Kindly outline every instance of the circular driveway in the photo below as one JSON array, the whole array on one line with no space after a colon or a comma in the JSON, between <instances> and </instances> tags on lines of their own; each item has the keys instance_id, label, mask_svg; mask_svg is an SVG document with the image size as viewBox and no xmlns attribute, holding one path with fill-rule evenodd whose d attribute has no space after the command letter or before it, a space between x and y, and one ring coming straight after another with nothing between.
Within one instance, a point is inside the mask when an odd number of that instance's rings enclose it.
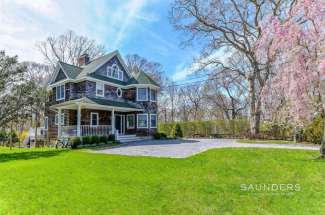
<instances>
[{"instance_id":1,"label":"circular driveway","mask_svg":"<svg viewBox=\"0 0 325 215\"><path fill-rule=\"evenodd\" d=\"M177 139L173 140L150 140L134 142L120 145L109 149L97 150L96 153L114 154L134 156L145 156L160 157L181 158L185 158L202 152L214 148L271 148L292 149L319 150L319 146L308 146L300 144L252 144L238 143L233 139Z\"/></svg>"}]
</instances>

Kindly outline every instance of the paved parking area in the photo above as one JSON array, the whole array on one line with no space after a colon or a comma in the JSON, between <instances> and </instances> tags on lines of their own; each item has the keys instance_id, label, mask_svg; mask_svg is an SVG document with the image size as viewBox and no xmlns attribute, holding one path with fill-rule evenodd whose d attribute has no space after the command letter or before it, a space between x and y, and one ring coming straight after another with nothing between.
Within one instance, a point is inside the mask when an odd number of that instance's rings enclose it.
<instances>
[{"instance_id":1,"label":"paved parking area","mask_svg":"<svg viewBox=\"0 0 325 215\"><path fill-rule=\"evenodd\" d=\"M319 146L308 146L299 144L295 145L291 144L252 144L238 143L232 139L182 139L178 140L149 140L129 143L108 149L99 150L95 153L117 154L121 155L138 156L166 157L175 158L185 158L202 152L214 148L273 148L294 149L315 150L319 150Z\"/></svg>"}]
</instances>

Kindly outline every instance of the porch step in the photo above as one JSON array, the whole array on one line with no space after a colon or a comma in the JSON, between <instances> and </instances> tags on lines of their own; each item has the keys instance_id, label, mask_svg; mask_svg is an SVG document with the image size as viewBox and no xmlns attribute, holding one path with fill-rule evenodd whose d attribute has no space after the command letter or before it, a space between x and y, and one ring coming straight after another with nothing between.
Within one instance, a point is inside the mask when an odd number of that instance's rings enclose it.
<instances>
[{"instance_id":1,"label":"porch step","mask_svg":"<svg viewBox=\"0 0 325 215\"><path fill-rule=\"evenodd\" d=\"M119 137L119 141L122 143L124 143L138 141L145 140L153 138L149 136L150 137L142 137L134 135L120 135Z\"/></svg>"}]
</instances>

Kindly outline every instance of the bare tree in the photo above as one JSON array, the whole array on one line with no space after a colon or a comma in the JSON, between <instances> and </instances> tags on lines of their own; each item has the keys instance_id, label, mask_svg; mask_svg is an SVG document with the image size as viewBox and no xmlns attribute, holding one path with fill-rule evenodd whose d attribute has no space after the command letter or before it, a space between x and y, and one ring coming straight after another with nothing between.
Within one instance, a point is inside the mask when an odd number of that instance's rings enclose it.
<instances>
[{"instance_id":1,"label":"bare tree","mask_svg":"<svg viewBox=\"0 0 325 215\"><path fill-rule=\"evenodd\" d=\"M131 54L133 55L127 55L126 58L126 63L129 70L132 74L136 74L140 71L146 72L150 77L158 83L161 87L163 89L165 81L166 83L165 73L161 64L157 62L153 62L148 60L147 59L136 54Z\"/></svg>"},{"instance_id":2,"label":"bare tree","mask_svg":"<svg viewBox=\"0 0 325 215\"><path fill-rule=\"evenodd\" d=\"M225 116L229 120L233 120L237 118L245 112L248 104L247 99L246 87L242 77L236 74L232 74L231 72L227 72L221 73L217 77L216 79L214 74L210 75L215 78L208 79L206 86L207 91L206 96L207 102L212 104L215 108L222 110Z\"/></svg>"},{"instance_id":3,"label":"bare tree","mask_svg":"<svg viewBox=\"0 0 325 215\"><path fill-rule=\"evenodd\" d=\"M193 120L202 120L204 115L204 113L202 109L203 101L204 101L205 91L204 87L200 84L192 84L181 88L182 95L184 95L187 99L189 103L188 106L190 109L190 110L192 117Z\"/></svg>"},{"instance_id":4,"label":"bare tree","mask_svg":"<svg viewBox=\"0 0 325 215\"><path fill-rule=\"evenodd\" d=\"M41 41L36 44L38 48L44 57L47 64L52 65L52 66L56 65L57 61L61 61L67 63L78 66L78 59L82 54L87 53L90 58L95 58L100 56L105 53L105 49L103 45L98 45L95 40L92 40L85 36L81 36L76 34L70 30L64 34L57 36L51 36L47 38L43 41Z\"/></svg>"},{"instance_id":5,"label":"bare tree","mask_svg":"<svg viewBox=\"0 0 325 215\"><path fill-rule=\"evenodd\" d=\"M168 86L166 87L162 93L167 98L167 102L166 102L162 104L170 110L170 121L173 122L175 121L176 103L177 101L178 89L175 83L176 82L169 82Z\"/></svg>"},{"instance_id":6,"label":"bare tree","mask_svg":"<svg viewBox=\"0 0 325 215\"><path fill-rule=\"evenodd\" d=\"M189 36L188 40L184 42L184 46L193 44L198 40L202 46L202 57L209 59L208 65L213 64L217 66L221 66L228 69L223 71L231 71L236 72L246 79L248 83L249 106L250 114L250 130L252 136L258 135L259 131L261 112L261 98L260 94L270 75L272 68L272 61L274 57L270 56L268 51L263 57L256 55L256 41L260 38L262 34L260 26L262 20L271 10L274 15L281 15L282 11L290 4L291 0L280 0L276 1L268 0L262 1L240 0L219 1L217 0L175 0L171 8L171 21L174 25L176 29L182 31ZM213 58L213 54L220 48L227 48L226 51L239 53L243 58L247 66L247 72L244 72L235 65L228 65L217 59Z\"/></svg>"}]
</instances>

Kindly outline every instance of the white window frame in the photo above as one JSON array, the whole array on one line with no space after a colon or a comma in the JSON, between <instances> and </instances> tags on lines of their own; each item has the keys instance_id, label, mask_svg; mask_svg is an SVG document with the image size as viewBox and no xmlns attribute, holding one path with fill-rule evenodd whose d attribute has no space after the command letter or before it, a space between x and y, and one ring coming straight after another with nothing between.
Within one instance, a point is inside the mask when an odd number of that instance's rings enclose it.
<instances>
[{"instance_id":1,"label":"white window frame","mask_svg":"<svg viewBox=\"0 0 325 215\"><path fill-rule=\"evenodd\" d=\"M137 87L137 101L148 101L148 88L143 87L139 87L138 89ZM142 100L143 99L139 99L139 89L146 89L146 99Z\"/></svg>"},{"instance_id":2,"label":"white window frame","mask_svg":"<svg viewBox=\"0 0 325 215\"><path fill-rule=\"evenodd\" d=\"M123 81L124 76L123 72L116 63L112 64L111 66L107 66L106 69L106 76L111 78ZM117 73L117 77L114 77L114 69Z\"/></svg>"},{"instance_id":3,"label":"white window frame","mask_svg":"<svg viewBox=\"0 0 325 215\"><path fill-rule=\"evenodd\" d=\"M99 116L98 112L91 112L90 115L90 126L98 126L99 124ZM97 124L96 125L92 125L93 119L93 115L97 115Z\"/></svg>"},{"instance_id":4,"label":"white window frame","mask_svg":"<svg viewBox=\"0 0 325 215\"><path fill-rule=\"evenodd\" d=\"M150 114L150 128L151 128L157 128L157 114ZM154 127L151 125L151 120L153 116L155 117L156 121L156 126Z\"/></svg>"},{"instance_id":5,"label":"white window frame","mask_svg":"<svg viewBox=\"0 0 325 215\"><path fill-rule=\"evenodd\" d=\"M48 130L48 118L49 117L45 116L44 121L44 130Z\"/></svg>"},{"instance_id":6,"label":"white window frame","mask_svg":"<svg viewBox=\"0 0 325 215\"><path fill-rule=\"evenodd\" d=\"M149 124L148 119L148 114L141 114L137 114L137 128L148 128ZM143 116L144 115L146 116L147 123L146 127L140 127L139 124L139 116Z\"/></svg>"},{"instance_id":7,"label":"white window frame","mask_svg":"<svg viewBox=\"0 0 325 215\"><path fill-rule=\"evenodd\" d=\"M135 114L127 114L127 129L134 129L135 127ZM133 118L133 126L129 126L129 116L132 116Z\"/></svg>"},{"instance_id":8,"label":"white window frame","mask_svg":"<svg viewBox=\"0 0 325 215\"><path fill-rule=\"evenodd\" d=\"M61 85L56 86L56 93L55 91L56 95L56 101L60 101L65 99L65 84L61 84ZM63 85L63 97L61 98L61 92L62 88L61 88ZM58 87L59 89L59 94L58 93ZM59 95L60 96L59 98L58 95Z\"/></svg>"},{"instance_id":9,"label":"white window frame","mask_svg":"<svg viewBox=\"0 0 325 215\"><path fill-rule=\"evenodd\" d=\"M105 85L103 83L97 82L96 83L96 96L104 97ZM102 94L98 94L97 90L100 90L100 86L102 86Z\"/></svg>"},{"instance_id":10,"label":"white window frame","mask_svg":"<svg viewBox=\"0 0 325 215\"><path fill-rule=\"evenodd\" d=\"M123 92L121 88L117 88L116 91L117 97L121 98L123 94ZM119 95L118 91L119 92L120 90L121 94Z\"/></svg>"},{"instance_id":11,"label":"white window frame","mask_svg":"<svg viewBox=\"0 0 325 215\"><path fill-rule=\"evenodd\" d=\"M65 114L63 113L61 113L61 126L64 125L65 119ZM55 116L55 125L59 126L58 125L58 113L56 113Z\"/></svg>"},{"instance_id":12,"label":"white window frame","mask_svg":"<svg viewBox=\"0 0 325 215\"><path fill-rule=\"evenodd\" d=\"M150 101L152 102L156 102L157 100L157 94L158 94L157 90L153 89L150 88L149 93L150 91ZM151 91L155 91L156 97L156 99L154 100L152 100L151 93Z\"/></svg>"}]
</instances>

